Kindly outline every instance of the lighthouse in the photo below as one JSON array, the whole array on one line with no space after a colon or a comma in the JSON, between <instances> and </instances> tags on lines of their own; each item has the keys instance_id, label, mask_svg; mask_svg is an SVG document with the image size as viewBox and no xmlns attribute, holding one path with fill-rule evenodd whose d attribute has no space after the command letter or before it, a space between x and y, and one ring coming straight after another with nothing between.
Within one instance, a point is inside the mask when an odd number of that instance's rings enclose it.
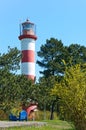
<instances>
[{"instance_id":1,"label":"lighthouse","mask_svg":"<svg viewBox=\"0 0 86 130\"><path fill-rule=\"evenodd\" d=\"M22 55L21 62L21 73L27 77L29 79L33 81L35 81L35 76L36 78L35 73L35 42L37 38L36 33L36 28L35 24L31 22L27 19L25 22L20 25L20 34L19 39L21 42L21 51Z\"/></svg>"}]
</instances>

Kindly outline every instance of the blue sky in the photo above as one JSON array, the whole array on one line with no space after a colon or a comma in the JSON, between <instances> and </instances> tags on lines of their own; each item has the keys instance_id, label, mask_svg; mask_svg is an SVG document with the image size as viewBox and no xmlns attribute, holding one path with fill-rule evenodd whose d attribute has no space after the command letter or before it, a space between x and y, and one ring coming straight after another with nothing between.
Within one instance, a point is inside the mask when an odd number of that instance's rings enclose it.
<instances>
[{"instance_id":1,"label":"blue sky","mask_svg":"<svg viewBox=\"0 0 86 130\"><path fill-rule=\"evenodd\" d=\"M20 42L18 38L19 34L19 26L20 22L24 22L28 17L30 20L30 21L35 23L37 27L36 28L37 36L38 38L36 42L36 52L39 51L41 45L46 43L46 39L50 39L52 37L59 39L57 40L62 40L63 44L68 46L69 45L72 43L78 43L78 44L86 46L86 0L0 0L0 52L3 53L7 52L7 48L8 46L13 47L18 47L16 48L20 49ZM39 73L40 67L39 68L37 64L36 66L36 72L37 80L40 75ZM36 53L36 55L36 61L38 58Z\"/></svg>"}]
</instances>

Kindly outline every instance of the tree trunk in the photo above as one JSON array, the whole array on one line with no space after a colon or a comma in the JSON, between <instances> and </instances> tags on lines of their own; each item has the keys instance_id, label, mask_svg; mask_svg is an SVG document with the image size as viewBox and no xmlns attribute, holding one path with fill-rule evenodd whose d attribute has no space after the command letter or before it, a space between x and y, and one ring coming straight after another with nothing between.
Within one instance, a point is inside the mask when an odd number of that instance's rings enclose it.
<instances>
[{"instance_id":1,"label":"tree trunk","mask_svg":"<svg viewBox=\"0 0 86 130\"><path fill-rule=\"evenodd\" d=\"M53 120L54 118L53 112L54 112L55 101L54 100L51 107L51 111L50 120Z\"/></svg>"}]
</instances>

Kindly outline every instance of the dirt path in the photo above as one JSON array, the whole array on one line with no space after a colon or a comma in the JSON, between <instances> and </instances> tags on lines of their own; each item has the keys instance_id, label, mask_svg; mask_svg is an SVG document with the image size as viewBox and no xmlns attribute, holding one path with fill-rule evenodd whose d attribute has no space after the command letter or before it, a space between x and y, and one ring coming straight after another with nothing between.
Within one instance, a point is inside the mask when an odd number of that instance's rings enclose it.
<instances>
[{"instance_id":1,"label":"dirt path","mask_svg":"<svg viewBox=\"0 0 86 130\"><path fill-rule=\"evenodd\" d=\"M45 125L47 124L43 122L29 121L0 121L0 129L1 130L1 128L4 128L18 126L40 126Z\"/></svg>"}]
</instances>

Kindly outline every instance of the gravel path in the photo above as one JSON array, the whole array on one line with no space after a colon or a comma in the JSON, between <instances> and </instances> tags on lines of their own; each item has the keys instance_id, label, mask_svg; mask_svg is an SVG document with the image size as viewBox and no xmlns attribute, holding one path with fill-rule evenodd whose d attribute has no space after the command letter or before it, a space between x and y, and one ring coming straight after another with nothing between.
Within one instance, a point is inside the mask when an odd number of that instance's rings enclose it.
<instances>
[{"instance_id":1,"label":"gravel path","mask_svg":"<svg viewBox=\"0 0 86 130\"><path fill-rule=\"evenodd\" d=\"M18 126L40 126L45 125L47 124L43 122L31 121L0 121L0 129L1 130L1 128L4 128Z\"/></svg>"}]
</instances>

